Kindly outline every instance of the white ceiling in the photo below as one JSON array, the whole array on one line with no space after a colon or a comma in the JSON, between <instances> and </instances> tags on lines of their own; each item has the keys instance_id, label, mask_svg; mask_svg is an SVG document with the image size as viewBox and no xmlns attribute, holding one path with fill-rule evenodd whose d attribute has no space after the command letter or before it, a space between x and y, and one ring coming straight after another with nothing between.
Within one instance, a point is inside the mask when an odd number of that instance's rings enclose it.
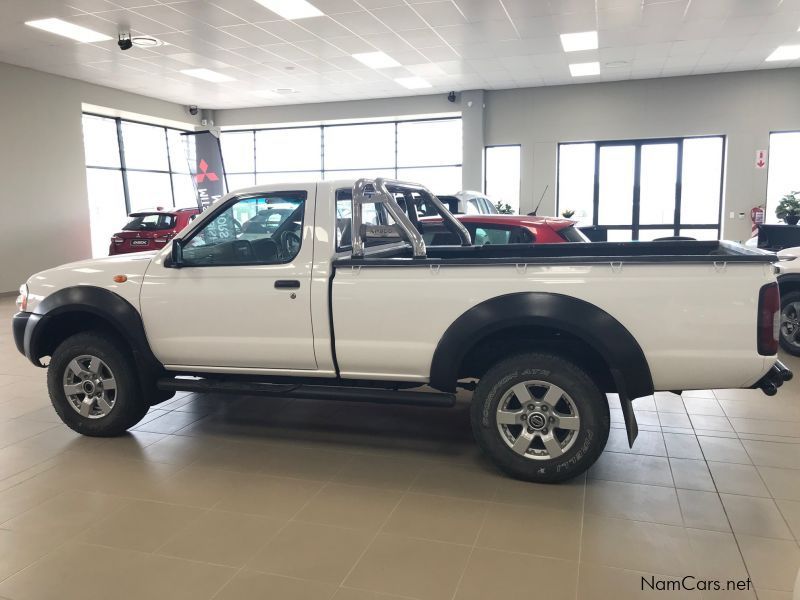
<instances>
[{"instance_id":1,"label":"white ceiling","mask_svg":"<svg viewBox=\"0 0 800 600\"><path fill-rule=\"evenodd\" d=\"M226 108L386 97L469 89L494 89L800 66L800 62L763 62L779 44L800 44L800 0L309 0L327 16L285 21L253 0L0 0L0 61L15 64L167 100L209 108ZM84 45L23 25L26 20L58 17L112 36L112 41ZM562 50L558 34L598 29L600 49L566 54ZM115 44L118 30L128 25L137 34L154 35L168 44L151 50L135 48L123 53ZM352 58L350 54L383 50L403 66L373 71ZM215 84L195 80L179 70L202 66L234 77L234 82ZM601 62L600 76L571 78L568 63ZM422 76L434 87L411 92L394 82L395 77ZM264 98L255 91L295 88L297 93Z\"/></svg>"}]
</instances>

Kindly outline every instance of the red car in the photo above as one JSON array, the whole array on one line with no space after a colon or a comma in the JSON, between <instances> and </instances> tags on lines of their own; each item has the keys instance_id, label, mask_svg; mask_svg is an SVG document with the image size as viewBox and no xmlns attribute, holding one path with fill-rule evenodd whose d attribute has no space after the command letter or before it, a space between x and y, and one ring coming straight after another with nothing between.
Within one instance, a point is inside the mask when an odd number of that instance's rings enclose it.
<instances>
[{"instance_id":1,"label":"red car","mask_svg":"<svg viewBox=\"0 0 800 600\"><path fill-rule=\"evenodd\" d=\"M153 210L146 210L133 213L128 216L132 219L124 226L122 230L112 236L108 255L112 255L160 249L173 237L191 222L200 211L196 208L184 208L168 210L158 208Z\"/></svg>"},{"instance_id":2,"label":"red car","mask_svg":"<svg viewBox=\"0 0 800 600\"><path fill-rule=\"evenodd\" d=\"M493 244L497 245L519 243L544 243L589 242L588 238L575 226L577 222L562 218L519 215L486 214L476 215L454 215L468 230L475 245ZM433 246L459 244L457 236L446 229L440 217L421 217L420 221L424 229L423 234L426 244Z\"/></svg>"}]
</instances>

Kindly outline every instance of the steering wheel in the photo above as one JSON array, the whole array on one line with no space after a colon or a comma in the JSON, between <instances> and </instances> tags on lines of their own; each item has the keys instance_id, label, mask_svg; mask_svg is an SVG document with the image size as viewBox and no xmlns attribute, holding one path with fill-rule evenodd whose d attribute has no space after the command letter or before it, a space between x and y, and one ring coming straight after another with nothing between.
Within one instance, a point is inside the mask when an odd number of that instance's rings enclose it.
<instances>
[{"instance_id":1,"label":"steering wheel","mask_svg":"<svg viewBox=\"0 0 800 600\"><path fill-rule=\"evenodd\" d=\"M280 234L280 247L285 258L289 258L293 257L298 253L301 243L301 239L299 235L292 231L285 231Z\"/></svg>"}]
</instances>

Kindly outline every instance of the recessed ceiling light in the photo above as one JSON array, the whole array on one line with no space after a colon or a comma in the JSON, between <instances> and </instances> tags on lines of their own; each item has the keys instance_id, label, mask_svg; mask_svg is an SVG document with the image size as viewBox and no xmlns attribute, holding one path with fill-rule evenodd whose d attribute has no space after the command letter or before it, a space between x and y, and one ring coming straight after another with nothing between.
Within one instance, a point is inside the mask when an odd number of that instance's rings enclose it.
<instances>
[{"instance_id":1,"label":"recessed ceiling light","mask_svg":"<svg viewBox=\"0 0 800 600\"><path fill-rule=\"evenodd\" d=\"M783 45L774 50L766 59L766 61L786 61L800 59L800 45Z\"/></svg>"},{"instance_id":2,"label":"recessed ceiling light","mask_svg":"<svg viewBox=\"0 0 800 600\"><path fill-rule=\"evenodd\" d=\"M277 88L273 90L275 93L284 95L297 93L299 92L295 89L290 87L284 87L280 88Z\"/></svg>"},{"instance_id":3,"label":"recessed ceiling light","mask_svg":"<svg viewBox=\"0 0 800 600\"><path fill-rule=\"evenodd\" d=\"M433 86L426 80L420 77L413 76L409 77L396 78L395 82L409 89L414 89L429 88Z\"/></svg>"},{"instance_id":4,"label":"recessed ceiling light","mask_svg":"<svg viewBox=\"0 0 800 600\"><path fill-rule=\"evenodd\" d=\"M149 48L161 46L164 44L162 41L150 36L135 36L130 38L133 45L142 48Z\"/></svg>"},{"instance_id":5,"label":"recessed ceiling light","mask_svg":"<svg viewBox=\"0 0 800 600\"><path fill-rule=\"evenodd\" d=\"M186 75L207 81L216 83L234 81L234 78L218 72L203 68L197 68L193 69L182 69L180 72Z\"/></svg>"},{"instance_id":6,"label":"recessed ceiling light","mask_svg":"<svg viewBox=\"0 0 800 600\"><path fill-rule=\"evenodd\" d=\"M25 22L26 25L78 41L86 43L105 41L112 40L110 36L100 33L82 26L67 22L57 18L47 18L49 19L34 20Z\"/></svg>"},{"instance_id":7,"label":"recessed ceiling light","mask_svg":"<svg viewBox=\"0 0 800 600\"><path fill-rule=\"evenodd\" d=\"M574 77L588 76L600 74L600 66L599 62L589 62L585 63L578 63L570 64L569 67L571 74Z\"/></svg>"},{"instance_id":8,"label":"recessed ceiling light","mask_svg":"<svg viewBox=\"0 0 800 600\"><path fill-rule=\"evenodd\" d=\"M610 61L603 64L607 68L617 68L624 67L629 65L629 61L625 60L618 60L614 61Z\"/></svg>"},{"instance_id":9,"label":"recessed ceiling light","mask_svg":"<svg viewBox=\"0 0 800 600\"><path fill-rule=\"evenodd\" d=\"M597 31L587 31L578 33L564 34L560 35L562 46L565 52L569 52L598 49L598 35Z\"/></svg>"},{"instance_id":10,"label":"recessed ceiling light","mask_svg":"<svg viewBox=\"0 0 800 600\"><path fill-rule=\"evenodd\" d=\"M324 16L324 13L305 0L256 0L256 2L287 20L292 20L313 17Z\"/></svg>"},{"instance_id":11,"label":"recessed ceiling light","mask_svg":"<svg viewBox=\"0 0 800 600\"><path fill-rule=\"evenodd\" d=\"M379 51L371 52L353 54L352 57L370 68L377 69L396 67L401 66L399 62L383 52Z\"/></svg>"}]
</instances>

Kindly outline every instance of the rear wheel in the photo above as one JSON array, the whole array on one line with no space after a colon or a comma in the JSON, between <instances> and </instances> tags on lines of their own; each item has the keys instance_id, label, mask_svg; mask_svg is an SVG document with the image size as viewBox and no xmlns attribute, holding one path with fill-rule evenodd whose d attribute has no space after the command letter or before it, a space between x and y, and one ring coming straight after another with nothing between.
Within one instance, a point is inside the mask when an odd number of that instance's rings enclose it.
<instances>
[{"instance_id":1,"label":"rear wheel","mask_svg":"<svg viewBox=\"0 0 800 600\"><path fill-rule=\"evenodd\" d=\"M779 339L781 347L787 352L795 356L800 356L800 292L790 292L781 296L781 306L780 335Z\"/></svg>"},{"instance_id":2,"label":"rear wheel","mask_svg":"<svg viewBox=\"0 0 800 600\"><path fill-rule=\"evenodd\" d=\"M113 436L120 435L140 421L150 408L142 396L132 357L112 339L97 333L81 333L66 339L53 352L48 370L48 389L52 404L62 421L76 432L91 436Z\"/></svg>"},{"instance_id":3,"label":"rear wheel","mask_svg":"<svg viewBox=\"0 0 800 600\"><path fill-rule=\"evenodd\" d=\"M548 483L569 479L587 470L603 451L609 434L610 422L607 400L592 379L574 363L551 354L532 353L513 356L498 363L481 378L472 401L471 417L473 432L479 444L501 469L515 477L530 481Z\"/></svg>"}]
</instances>

